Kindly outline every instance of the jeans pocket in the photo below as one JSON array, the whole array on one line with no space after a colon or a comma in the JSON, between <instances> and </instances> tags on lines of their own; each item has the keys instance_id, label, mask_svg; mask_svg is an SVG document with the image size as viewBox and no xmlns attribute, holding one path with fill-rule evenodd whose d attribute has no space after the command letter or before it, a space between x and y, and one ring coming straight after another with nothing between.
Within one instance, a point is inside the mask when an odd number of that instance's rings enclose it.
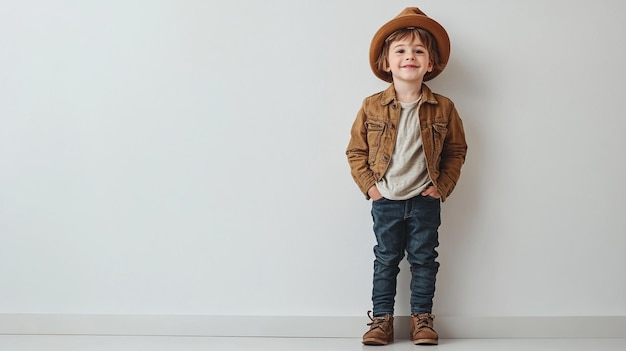
<instances>
[{"instance_id":1,"label":"jeans pocket","mask_svg":"<svg viewBox=\"0 0 626 351\"><path fill-rule=\"evenodd\" d=\"M424 196L421 196L423 199L429 202L439 202L440 200L440 198L436 198L428 195Z\"/></svg>"}]
</instances>

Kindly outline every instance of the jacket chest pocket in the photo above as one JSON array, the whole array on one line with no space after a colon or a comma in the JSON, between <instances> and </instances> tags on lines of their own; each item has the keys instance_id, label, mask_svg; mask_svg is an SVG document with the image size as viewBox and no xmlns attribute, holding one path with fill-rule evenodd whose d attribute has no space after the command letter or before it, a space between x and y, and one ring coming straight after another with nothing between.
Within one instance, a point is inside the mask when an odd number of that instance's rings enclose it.
<instances>
[{"instance_id":1,"label":"jacket chest pocket","mask_svg":"<svg viewBox=\"0 0 626 351\"><path fill-rule=\"evenodd\" d=\"M432 124L432 128L434 147L436 154L440 154L443 148L443 146L448 130L446 121L436 121Z\"/></svg>"},{"instance_id":2,"label":"jacket chest pocket","mask_svg":"<svg viewBox=\"0 0 626 351\"><path fill-rule=\"evenodd\" d=\"M373 164L375 160L377 154L380 149L384 132L386 128L386 122L383 120L370 119L365 122L367 133L367 141L369 149L369 163Z\"/></svg>"},{"instance_id":3,"label":"jacket chest pocket","mask_svg":"<svg viewBox=\"0 0 626 351\"><path fill-rule=\"evenodd\" d=\"M443 148L448 129L446 121L435 121L424 126L422 130L422 135L425 149L424 150L434 163L436 165L438 164Z\"/></svg>"}]
</instances>

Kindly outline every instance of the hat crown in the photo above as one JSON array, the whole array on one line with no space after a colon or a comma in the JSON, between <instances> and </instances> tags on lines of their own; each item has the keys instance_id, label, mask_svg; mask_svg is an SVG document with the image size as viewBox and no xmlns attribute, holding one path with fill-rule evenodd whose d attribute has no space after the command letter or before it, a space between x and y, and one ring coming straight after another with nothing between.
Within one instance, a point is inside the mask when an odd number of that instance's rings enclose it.
<instances>
[{"instance_id":1,"label":"hat crown","mask_svg":"<svg viewBox=\"0 0 626 351\"><path fill-rule=\"evenodd\" d=\"M417 7L407 7L396 17L398 17L406 15L420 15L427 16L426 14Z\"/></svg>"}]
</instances>

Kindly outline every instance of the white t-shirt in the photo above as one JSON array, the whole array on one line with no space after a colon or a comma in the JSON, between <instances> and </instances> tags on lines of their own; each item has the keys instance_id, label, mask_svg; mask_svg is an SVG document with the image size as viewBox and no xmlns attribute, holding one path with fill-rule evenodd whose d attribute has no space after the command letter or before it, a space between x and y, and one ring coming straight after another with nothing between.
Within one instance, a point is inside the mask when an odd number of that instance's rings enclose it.
<instances>
[{"instance_id":1,"label":"white t-shirt","mask_svg":"<svg viewBox=\"0 0 626 351\"><path fill-rule=\"evenodd\" d=\"M397 135L395 148L391 156L390 164L384 176L377 184L377 188L384 197L391 200L405 200L417 196L430 185L431 181L428 172L424 153L422 143L418 113L421 98L412 103L401 103L401 112L397 129Z\"/></svg>"}]
</instances>

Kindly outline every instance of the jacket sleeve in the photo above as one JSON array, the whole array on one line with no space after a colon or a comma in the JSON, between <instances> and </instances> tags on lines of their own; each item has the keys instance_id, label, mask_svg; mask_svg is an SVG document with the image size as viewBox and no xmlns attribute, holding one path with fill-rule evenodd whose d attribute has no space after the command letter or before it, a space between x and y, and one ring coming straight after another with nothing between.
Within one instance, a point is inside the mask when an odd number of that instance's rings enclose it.
<instances>
[{"instance_id":1,"label":"jacket sleeve","mask_svg":"<svg viewBox=\"0 0 626 351\"><path fill-rule=\"evenodd\" d=\"M346 153L351 171L351 175L359 188L364 195L366 199L369 199L368 191L376 182L374 173L370 168L368 160L369 156L369 146L367 140L367 136L365 108L365 100L351 128L351 136Z\"/></svg>"},{"instance_id":2,"label":"jacket sleeve","mask_svg":"<svg viewBox=\"0 0 626 351\"><path fill-rule=\"evenodd\" d=\"M439 167L440 173L437 183L438 190L444 201L451 193L455 187L460 177L462 165L464 164L467 151L467 146L462 122L454 105L452 105L450 110L447 133L445 139L441 155L441 159Z\"/></svg>"}]
</instances>

